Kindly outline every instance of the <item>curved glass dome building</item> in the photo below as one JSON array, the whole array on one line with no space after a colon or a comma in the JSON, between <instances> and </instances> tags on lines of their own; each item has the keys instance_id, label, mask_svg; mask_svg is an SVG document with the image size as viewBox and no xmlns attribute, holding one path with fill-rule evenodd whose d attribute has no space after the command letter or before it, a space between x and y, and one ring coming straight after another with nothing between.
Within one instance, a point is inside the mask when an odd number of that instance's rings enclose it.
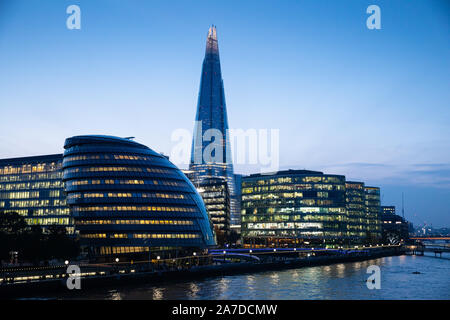
<instances>
[{"instance_id":1,"label":"curved glass dome building","mask_svg":"<svg viewBox=\"0 0 450 320\"><path fill-rule=\"evenodd\" d=\"M200 249L215 245L215 239L204 203L192 184L183 173L164 156L143 145L128 139L109 136L77 136L66 139L63 161L63 179L67 196L67 200L82 247L92 256L99 256L123 254L139 254L150 250L159 254L163 251Z\"/></svg>"}]
</instances>

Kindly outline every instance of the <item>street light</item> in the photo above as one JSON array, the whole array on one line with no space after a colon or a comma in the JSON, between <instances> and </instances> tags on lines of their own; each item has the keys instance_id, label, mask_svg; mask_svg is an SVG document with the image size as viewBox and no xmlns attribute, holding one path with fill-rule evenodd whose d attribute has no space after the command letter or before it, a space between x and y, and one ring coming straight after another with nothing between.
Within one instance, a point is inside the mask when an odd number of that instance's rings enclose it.
<instances>
[{"instance_id":1,"label":"street light","mask_svg":"<svg viewBox=\"0 0 450 320\"><path fill-rule=\"evenodd\" d=\"M70 264L69 263L68 259L67 261L66 259L64 263L66 264L64 265L66 265Z\"/></svg>"},{"instance_id":2,"label":"street light","mask_svg":"<svg viewBox=\"0 0 450 320\"><path fill-rule=\"evenodd\" d=\"M193 255L196 256L196 254L198 253L194 252Z\"/></svg>"},{"instance_id":3,"label":"street light","mask_svg":"<svg viewBox=\"0 0 450 320\"><path fill-rule=\"evenodd\" d=\"M119 258L116 258L115 261L117 264L119 262Z\"/></svg>"}]
</instances>

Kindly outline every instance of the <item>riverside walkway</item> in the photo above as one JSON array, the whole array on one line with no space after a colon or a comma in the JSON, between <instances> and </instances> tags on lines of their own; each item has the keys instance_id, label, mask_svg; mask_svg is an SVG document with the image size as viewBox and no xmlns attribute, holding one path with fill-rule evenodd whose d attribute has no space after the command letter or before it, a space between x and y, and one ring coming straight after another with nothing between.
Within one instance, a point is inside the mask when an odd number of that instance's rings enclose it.
<instances>
[{"instance_id":1,"label":"riverside walkway","mask_svg":"<svg viewBox=\"0 0 450 320\"><path fill-rule=\"evenodd\" d=\"M170 280L194 278L230 274L256 272L319 265L366 260L386 256L403 254L402 246L381 246L329 249L321 248L277 248L243 249L220 249L212 250L206 255L185 257L173 259L161 259L148 261L130 262L123 262L96 264L70 262L68 265L61 265L45 267L0 268L0 295L12 298L15 294L32 293L38 291L67 290L67 282L70 276L76 276L80 278L83 288L94 288L98 286L125 283L160 282ZM67 269L70 264L76 265L81 269L79 274L68 274Z\"/></svg>"}]
</instances>

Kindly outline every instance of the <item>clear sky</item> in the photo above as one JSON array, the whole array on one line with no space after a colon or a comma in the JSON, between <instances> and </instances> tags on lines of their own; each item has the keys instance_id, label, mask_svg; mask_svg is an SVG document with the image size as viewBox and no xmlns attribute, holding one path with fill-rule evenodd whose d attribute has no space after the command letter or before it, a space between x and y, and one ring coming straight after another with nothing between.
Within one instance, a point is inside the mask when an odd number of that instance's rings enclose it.
<instances>
[{"instance_id":1,"label":"clear sky","mask_svg":"<svg viewBox=\"0 0 450 320\"><path fill-rule=\"evenodd\" d=\"M174 144L171 140L171 133L178 128L193 129L201 67L208 27L214 23L217 27L230 128L280 128L280 164L282 168L303 168L347 175L347 179L359 180L382 188L382 204L401 206L401 192L405 193L405 215L416 224L426 222L435 226L450 226L450 8L449 1L409 0L290 1L284 0L161 1L115 0L76 1L0 0L0 158L34 155L61 152L65 137L81 134L107 134L125 137L132 136L157 151L170 154ZM66 8L73 3L81 7L81 30L66 29ZM381 8L381 30L368 30L366 8L374 3ZM249 173L248 169L236 167L238 172Z\"/></svg>"}]
</instances>

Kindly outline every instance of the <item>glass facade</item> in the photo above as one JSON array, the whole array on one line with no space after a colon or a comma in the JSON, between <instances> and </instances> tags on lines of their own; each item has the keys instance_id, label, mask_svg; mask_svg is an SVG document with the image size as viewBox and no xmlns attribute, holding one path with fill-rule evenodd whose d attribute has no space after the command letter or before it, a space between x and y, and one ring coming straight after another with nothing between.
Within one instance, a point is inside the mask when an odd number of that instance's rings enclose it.
<instances>
[{"instance_id":1,"label":"glass facade","mask_svg":"<svg viewBox=\"0 0 450 320\"><path fill-rule=\"evenodd\" d=\"M66 205L66 201L64 191L64 185L62 181L62 154L6 159L0 160L0 211L11 212L17 212L25 218L26 222L30 225L38 225L42 226L44 230L51 225L61 225L67 228L68 233L73 233L73 227L70 215L69 209Z\"/></svg>"},{"instance_id":2,"label":"glass facade","mask_svg":"<svg viewBox=\"0 0 450 320\"><path fill-rule=\"evenodd\" d=\"M197 185L197 189L203 200L207 209L210 218L213 224L217 238L218 245L224 245L228 240L230 233L230 197L226 179L210 178L208 179L204 179L201 183Z\"/></svg>"},{"instance_id":3,"label":"glass facade","mask_svg":"<svg viewBox=\"0 0 450 320\"><path fill-rule=\"evenodd\" d=\"M274 245L310 243L333 243L349 238L346 218L345 177L340 175L327 175L317 171L297 170L288 170L269 175L258 174L242 177L242 214L241 237L244 245Z\"/></svg>"},{"instance_id":4,"label":"glass facade","mask_svg":"<svg viewBox=\"0 0 450 320\"><path fill-rule=\"evenodd\" d=\"M143 145L128 139L106 136L77 136L66 139L63 166L63 178L67 195L67 201L74 219L75 229L80 238L80 242L86 252L91 256L102 256L115 254L134 254L154 249L205 248L215 245L215 238L203 201L192 184L183 173L166 158Z\"/></svg>"},{"instance_id":5,"label":"glass facade","mask_svg":"<svg viewBox=\"0 0 450 320\"><path fill-rule=\"evenodd\" d=\"M206 178L223 178L227 180L230 194L231 218L239 223L239 198L236 192L236 188L231 157L231 152L228 131L228 124L224 88L221 72L221 70L216 29L213 25L208 32L205 55L203 62L197 109L189 170L192 171L191 179L196 185ZM215 132L219 134L220 141L216 141L215 138L209 137L209 133ZM212 155L212 159L205 159L204 154ZM211 149L213 149L211 153L205 152Z\"/></svg>"},{"instance_id":6,"label":"glass facade","mask_svg":"<svg viewBox=\"0 0 450 320\"><path fill-rule=\"evenodd\" d=\"M381 227L380 216L381 212L380 199L380 188L376 187L372 187L366 186L365 189L365 201L366 211L368 219L368 226L367 230L368 236L374 240L371 241L377 241L381 239Z\"/></svg>"},{"instance_id":7,"label":"glass facade","mask_svg":"<svg viewBox=\"0 0 450 320\"><path fill-rule=\"evenodd\" d=\"M352 239L354 243L363 243L367 238L368 227L370 220L368 215L366 211L365 200L365 190L363 182L346 181L346 197L347 219L347 230L348 236Z\"/></svg>"}]
</instances>

